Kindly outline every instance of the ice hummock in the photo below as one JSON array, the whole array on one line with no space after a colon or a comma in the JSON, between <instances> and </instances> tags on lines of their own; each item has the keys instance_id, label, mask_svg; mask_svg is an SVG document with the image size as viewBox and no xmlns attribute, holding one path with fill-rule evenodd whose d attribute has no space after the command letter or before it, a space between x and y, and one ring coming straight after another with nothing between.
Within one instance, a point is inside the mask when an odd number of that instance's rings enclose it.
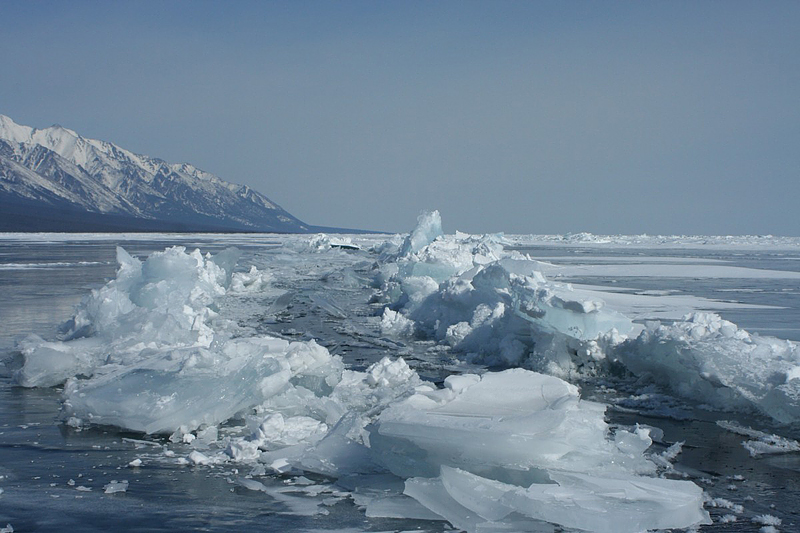
<instances>
[{"instance_id":1,"label":"ice hummock","mask_svg":"<svg viewBox=\"0 0 800 533\"><path fill-rule=\"evenodd\" d=\"M602 292L549 280L541 271L553 271L553 266L505 249L502 235L473 236L458 233L414 241L421 244L408 253L383 256L377 280L388 304L381 322L382 332L396 336L412 335L446 343L471 362L504 367L522 367L566 378L585 378L610 372L610 362L621 362L628 371L639 377L648 376L677 395L723 410L757 410L780 422L789 423L800 419L800 349L797 343L766 336L752 335L713 313L693 313L667 326L653 321L644 328L607 303ZM627 295L608 298L613 302L625 301L630 309L652 306L649 296ZM431 217L423 217L411 235L427 235Z\"/></svg>"},{"instance_id":2,"label":"ice hummock","mask_svg":"<svg viewBox=\"0 0 800 533\"><path fill-rule=\"evenodd\" d=\"M649 374L656 382L669 386L675 393L724 410L738 409L750 410L754 408L780 422L789 423L800 419L800 346L794 342L766 336L753 335L712 313L691 313L681 321L668 325L652 321L639 336L623 343L614 350L614 355L637 375Z\"/></svg>"},{"instance_id":3,"label":"ice hummock","mask_svg":"<svg viewBox=\"0 0 800 533\"><path fill-rule=\"evenodd\" d=\"M213 257L178 246L151 254L143 263L118 247L117 256L120 266L116 277L81 303L74 318L67 323L63 341L48 342L33 336L20 343L24 363L13 377L22 386L51 386L66 382L64 393L64 416L87 423L110 425L146 433L169 433L218 424L286 389L291 380L324 380L341 372L342 362L313 341L293 342L267 337L233 337L235 330L214 311L219 300L232 287L235 292L248 292L264 284L269 277L252 270L246 273L233 273L238 253L230 248Z\"/></svg>"},{"instance_id":4,"label":"ice hummock","mask_svg":"<svg viewBox=\"0 0 800 533\"><path fill-rule=\"evenodd\" d=\"M511 367L518 366L566 377L572 374L589 371L606 355L599 345L618 340L632 329L632 320L607 307L599 295L588 291L576 292L570 285L549 281L539 270L539 263L517 252L504 250L502 235L476 236L458 233L454 235L441 235L434 239L408 238L399 255L385 255L378 278L390 306L384 313L381 326L385 333L394 335L411 334L423 335L448 344L474 362ZM438 214L421 217L418 227L410 235L428 235L432 217L439 224ZM411 240L422 246L409 246Z\"/></svg>"},{"instance_id":5,"label":"ice hummock","mask_svg":"<svg viewBox=\"0 0 800 533\"><path fill-rule=\"evenodd\" d=\"M306 390L306 402L297 387L271 399L262 406L262 419L250 437L230 440L226 453L231 460L263 464L278 472L310 472L340 479L341 485L351 491L370 517L440 517L467 531L486 531L492 528L522 531L553 531L549 523L596 532L635 532L656 528L681 528L709 522L701 490L690 481L657 478L658 467L645 453L652 441L646 428L612 430L604 420L605 405L581 400L577 388L561 379L521 369L448 377L442 389L420 381L402 360L383 360L363 372L350 372L323 398ZM304 442L279 444L275 437L285 432L284 422L291 419L326 421L332 425L323 437L318 433ZM598 509L604 509L604 520L592 520Z\"/></svg>"},{"instance_id":6,"label":"ice hummock","mask_svg":"<svg viewBox=\"0 0 800 533\"><path fill-rule=\"evenodd\" d=\"M352 491L369 516L440 517L467 531L553 531L552 524L593 531L637 531L654 528L683 528L707 522L700 490L690 481L664 479L648 452L651 440L648 428L612 428L604 421L604 405L580 400L576 387L551 375L521 369L449 377L441 389L424 382L402 359L385 358L361 372L345 368L341 360L313 342L292 343L264 336L236 336L234 327L218 314L221 297L261 290L274 277L268 272L233 273L235 252L213 257L172 247L141 262L121 252L119 276L81 306L63 341L49 342L30 337L23 345L25 364L15 377L20 384L55 384L67 380L64 406L71 420L113 425L147 433L175 433L186 442L213 442L215 447L191 451L186 464L209 465L231 462L254 465L253 471L299 475L308 472L335 479ZM642 336L624 340L632 321L603 302L600 294L552 281L540 273L541 263L505 248L503 236L440 235L428 230L406 252L382 253L378 268L387 298L395 298L380 322L386 335L424 335L457 348L471 360L541 370L559 376L606 372L605 361L620 360L635 372L631 357L647 358L652 346L666 346L660 357L681 362L715 348L716 334L729 335L730 323L710 327L693 318L668 327L647 342L640 354L629 355ZM698 373L700 380L714 380L731 393L732 405L745 408L752 404L744 389L726 385L712 373ZM307 299L333 317L341 314L334 300L313 292ZM225 432L214 427L236 415L245 421L247 435ZM764 367L755 366L750 380L762 379L767 389L781 380L763 379ZM757 346L761 340L733 329L733 339ZM797 372L788 364L782 368L782 385L796 379ZM790 342L782 360L791 361L796 352ZM692 372L690 368L667 366L667 372ZM755 348L755 358L768 356Z\"/></svg>"}]
</instances>

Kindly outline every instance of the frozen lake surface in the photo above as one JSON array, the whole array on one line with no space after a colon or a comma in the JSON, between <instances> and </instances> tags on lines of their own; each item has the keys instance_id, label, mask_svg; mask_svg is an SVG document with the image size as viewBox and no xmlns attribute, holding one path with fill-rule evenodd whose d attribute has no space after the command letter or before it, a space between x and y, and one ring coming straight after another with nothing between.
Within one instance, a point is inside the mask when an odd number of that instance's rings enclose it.
<instances>
[{"instance_id":1,"label":"frozen lake surface","mask_svg":"<svg viewBox=\"0 0 800 533\"><path fill-rule=\"evenodd\" d=\"M241 285L196 305L208 330L191 326L200 335L224 336L230 342L267 336L289 343L315 341L349 370L368 374L385 357L401 357L422 381L404 390L387 388L386 397L353 400L358 388L329 398L358 410L368 402L373 444L379 436L390 449L380 466L402 479L426 479L421 465L397 465L396 427L427 420L399 402L423 392L451 411L468 400L453 381L441 389L448 375L498 373L509 366L546 371L579 386L582 399L607 404L608 439L617 434L616 453L627 446L620 435L637 435L636 427L649 428L652 445L640 458L649 464L683 441L681 452L645 479L678 479L702 488L713 525L700 525L700 531L756 531L771 524L780 531L800 530L800 424L766 391L754 388L746 376L717 367L720 377L692 376L686 368L664 363L675 376L660 376L641 353L677 343L680 353L723 353L735 340L787 359L783 380L794 383L792 341L800 341L800 239L757 237L747 238L544 236L512 236L484 242L457 235L436 251L423 231L403 256L404 236L352 236L347 239L267 235L0 235L0 350L4 364L0 387L0 527L10 523L16 531L205 530L257 529L271 531L447 531L452 525L424 514L443 504L426 484L407 490L422 506L399 493L380 503L373 494L384 487L374 481L360 487L344 473L295 463L281 473L265 456L250 460L241 455L256 425L245 413L170 433L137 431L130 417L98 425L87 420L116 420L96 404L80 404L83 397L102 399L96 374L97 360L79 368L78 390L65 392L63 384L19 387L22 340L33 333L69 352L76 342L90 342L101 333L66 339L58 327L73 316L82 298L117 276L117 245L141 261L176 244L214 255L234 245L240 252L235 268ZM441 510L456 527L478 531L571 529L558 513L522 524L519 513L476 502L477 521L449 509ZM510 286L490 285L477 310L451 306L458 285L453 276L476 287L499 257L505 277ZM446 465L441 482L453 482L454 468L490 477L508 505L521 494L508 473L490 475L466 463ZM139 339L131 331L152 326L150 317L129 331L109 333L85 352L101 354L103 344L126 350L149 339L144 328ZM544 365L534 347L566 338L567 353L600 350L581 359ZM735 390L728 410L724 394L701 401L674 384L683 378L724 391ZM715 312L723 321L694 320L686 331L699 335L694 344L680 345L686 314L695 311ZM631 325L628 344L617 339L591 344L596 334L627 323ZM258 452L277 453L284 449L276 437L263 437ZM256 415L289 411L266 398ZM442 452L425 440L414 444L431 458ZM581 332L565 323L568 312L580 314ZM560 469L540 462L534 465L555 479ZM295 380L330 379L326 374L299 373ZM590 456L579 471L600 475ZM726 332L728 320L753 336ZM459 413L463 420L485 416L470 409ZM579 436L563 431L565 442L575 447ZM638 465L625 470L624 476L642 473ZM457 396L442 400L434 387ZM518 313L499 316L513 302ZM410 439L422 439L422 429L412 429ZM544 275L532 289L533 270ZM430 418L428 427L449 432ZM660 319L661 331L645 324ZM73 412L61 410L65 396ZM603 299L602 309L586 303ZM334 431L330 422L318 431Z\"/></svg>"}]
</instances>

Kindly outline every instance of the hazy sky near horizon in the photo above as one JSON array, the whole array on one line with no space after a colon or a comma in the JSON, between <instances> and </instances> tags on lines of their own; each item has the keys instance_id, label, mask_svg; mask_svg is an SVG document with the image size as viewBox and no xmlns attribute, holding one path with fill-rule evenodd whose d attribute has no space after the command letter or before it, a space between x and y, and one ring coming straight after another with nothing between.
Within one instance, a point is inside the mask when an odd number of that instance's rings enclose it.
<instances>
[{"instance_id":1,"label":"hazy sky near horizon","mask_svg":"<svg viewBox=\"0 0 800 533\"><path fill-rule=\"evenodd\" d=\"M88 137L108 140L130 150L176 162L189 162L232 182L250 185L310 224L395 231L409 231L421 210L440 209L446 231L527 233L800 234L800 1L584 2L448 1L436 2L183 2L40 2L0 1L0 113L34 128L58 123Z\"/></svg>"}]
</instances>

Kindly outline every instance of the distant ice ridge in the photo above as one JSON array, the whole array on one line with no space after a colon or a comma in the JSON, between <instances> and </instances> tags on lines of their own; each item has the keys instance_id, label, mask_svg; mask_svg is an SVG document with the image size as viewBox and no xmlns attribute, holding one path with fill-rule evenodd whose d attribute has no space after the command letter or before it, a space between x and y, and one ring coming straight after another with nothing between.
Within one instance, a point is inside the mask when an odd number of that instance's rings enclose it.
<instances>
[{"instance_id":1,"label":"distant ice ridge","mask_svg":"<svg viewBox=\"0 0 800 533\"><path fill-rule=\"evenodd\" d=\"M726 236L690 235L649 235L645 234L637 235L598 235L586 232L557 235L519 235L508 237L513 243L537 244L556 246L562 244L569 246L605 247L609 248L620 247L634 247L639 248L662 247L701 248L725 248L734 247L738 249L746 248L773 249L800 249L800 238L768 235L742 235Z\"/></svg>"},{"instance_id":2,"label":"distant ice ridge","mask_svg":"<svg viewBox=\"0 0 800 533\"><path fill-rule=\"evenodd\" d=\"M470 361L509 367L523 367L566 378L588 376L608 371L610 362L620 362L636 376L646 375L679 395L720 409L757 410L783 423L800 420L800 348L797 343L766 336L752 335L713 313L694 313L669 326L654 322L638 333L631 320L605 304L602 291L575 290L571 285L549 281L541 271L547 265L513 251L505 251L503 235L441 235L439 214L421 217L413 249L407 243L393 254L384 253L377 277L389 306L384 311L381 326L386 335L419 335L452 345Z\"/></svg>"}]
</instances>

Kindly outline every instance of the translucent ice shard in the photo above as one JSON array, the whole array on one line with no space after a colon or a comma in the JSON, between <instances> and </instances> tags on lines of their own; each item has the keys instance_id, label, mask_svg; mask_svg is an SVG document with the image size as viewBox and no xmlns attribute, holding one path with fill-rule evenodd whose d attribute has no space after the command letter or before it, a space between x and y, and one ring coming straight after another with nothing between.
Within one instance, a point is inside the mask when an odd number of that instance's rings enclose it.
<instances>
[{"instance_id":1,"label":"translucent ice shard","mask_svg":"<svg viewBox=\"0 0 800 533\"><path fill-rule=\"evenodd\" d=\"M440 214L437 210L430 212L426 212L420 215L417 226L407 237L402 246L400 252L401 256L405 256L417 252L443 234Z\"/></svg>"},{"instance_id":2,"label":"translucent ice shard","mask_svg":"<svg viewBox=\"0 0 800 533\"><path fill-rule=\"evenodd\" d=\"M552 483L537 483L522 487L486 478L458 469L442 466L440 477L430 480L414 478L406 482L406 493L416 498L467 531L477 531L481 522L501 523L513 513L532 519L534 524L540 521L596 533L635 533L656 529L684 528L712 522L702 507L703 497L702 490L691 482L627 475L600 477L585 474L552 472L550 476Z\"/></svg>"},{"instance_id":3,"label":"translucent ice shard","mask_svg":"<svg viewBox=\"0 0 800 533\"><path fill-rule=\"evenodd\" d=\"M131 367L124 367L89 380L72 380L65 389L65 411L70 415L95 424L112 425L149 434L169 434L182 427L191 430L203 424L212 425L225 421L244 408L252 406L281 391L292 376L288 364L270 356L270 348L276 351L279 357L285 353L287 343L278 340L285 345L272 347L253 345L244 350L241 345L236 347L239 354L224 361L216 354L201 348L173 351Z\"/></svg>"},{"instance_id":4,"label":"translucent ice shard","mask_svg":"<svg viewBox=\"0 0 800 533\"><path fill-rule=\"evenodd\" d=\"M422 388L414 395L384 410L371 430L369 440L374 461L407 480L404 493L465 531L513 530L524 531L547 531L550 523L589 531L630 533L659 528L683 528L709 522L703 504L702 490L690 482L650 477L656 466L642 453L652 443L645 428L630 432L618 429L613 440L603 417L604 405L579 400L577 388L555 377L517 369L480 376L468 375L447 378L444 389Z\"/></svg>"}]
</instances>

